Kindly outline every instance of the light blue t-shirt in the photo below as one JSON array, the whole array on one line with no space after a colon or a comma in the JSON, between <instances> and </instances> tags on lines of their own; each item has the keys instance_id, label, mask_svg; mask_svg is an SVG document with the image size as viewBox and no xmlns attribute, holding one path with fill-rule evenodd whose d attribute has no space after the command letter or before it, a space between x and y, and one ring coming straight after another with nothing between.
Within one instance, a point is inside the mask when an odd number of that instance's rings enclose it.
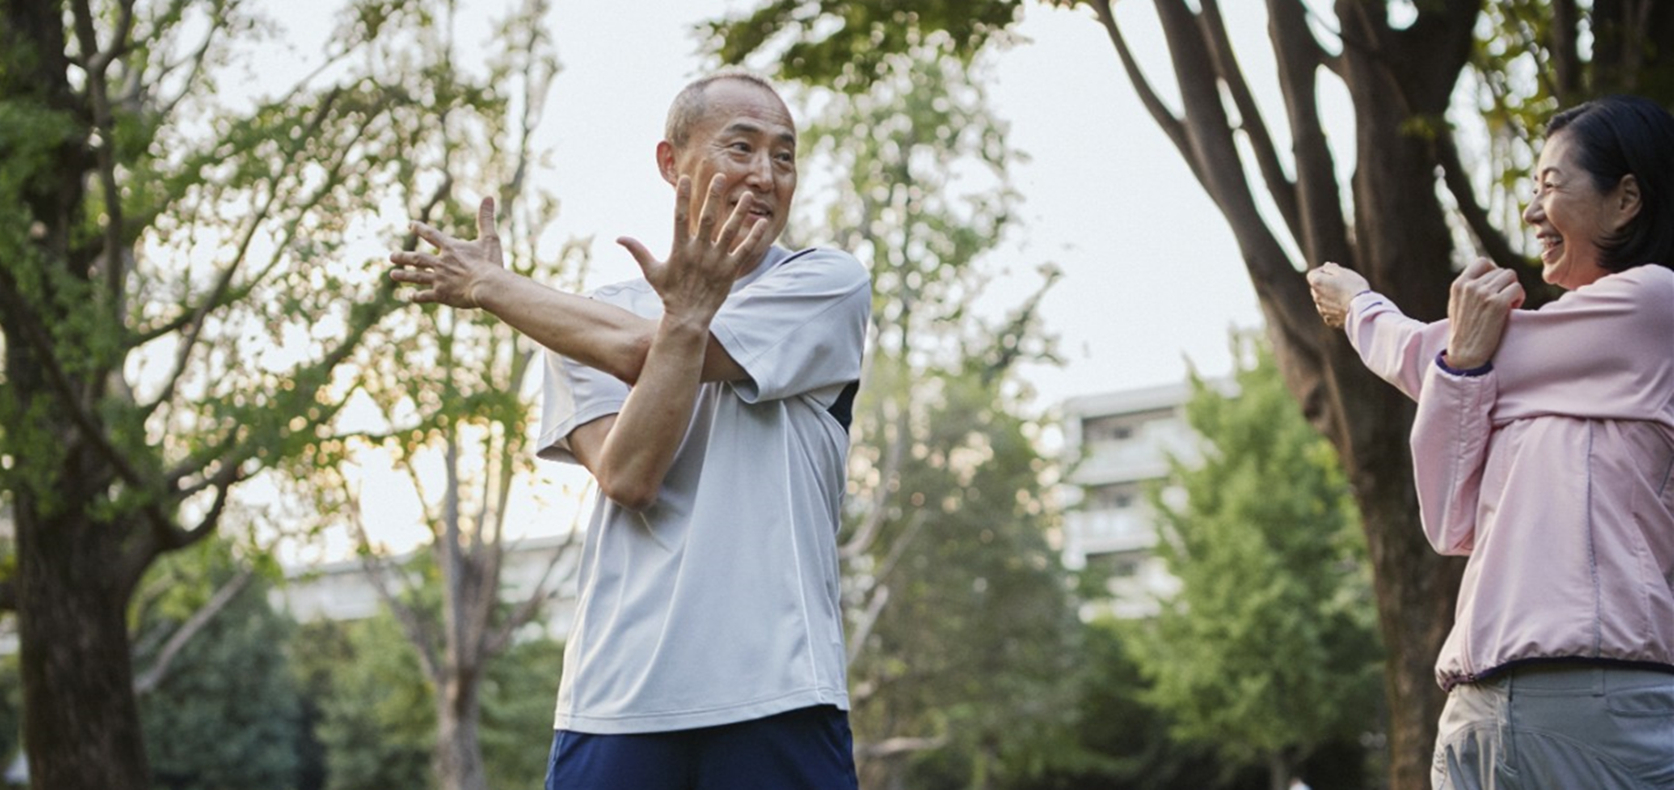
<instances>
[{"instance_id":1,"label":"light blue t-shirt","mask_svg":"<svg viewBox=\"0 0 1674 790\"><path fill-rule=\"evenodd\" d=\"M598 734L656 732L740 722L813 705L848 706L836 542L848 447L847 418L859 377L871 301L869 274L851 255L815 248L793 254L775 245L755 271L740 280L711 324L711 333L746 372L749 381L701 384L691 424L653 506L636 514L599 496L584 541L576 619L566 647L556 713L556 728ZM619 411L630 387L612 376L547 352L540 456L573 462L567 438L577 426ZM600 288L592 297L651 319L662 315L662 302L644 279Z\"/></svg>"}]
</instances>

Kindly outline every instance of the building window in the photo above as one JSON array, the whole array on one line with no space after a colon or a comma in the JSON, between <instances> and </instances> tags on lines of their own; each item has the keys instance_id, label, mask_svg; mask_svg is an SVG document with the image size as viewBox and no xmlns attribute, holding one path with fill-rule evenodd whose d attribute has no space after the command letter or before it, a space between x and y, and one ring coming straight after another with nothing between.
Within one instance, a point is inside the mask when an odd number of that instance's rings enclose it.
<instances>
[{"instance_id":1,"label":"building window","mask_svg":"<svg viewBox=\"0 0 1674 790\"><path fill-rule=\"evenodd\" d=\"M1088 443L1123 441L1129 439L1133 436L1133 425L1126 420L1118 417L1098 417L1088 419L1083 422L1083 429L1084 441Z\"/></svg>"},{"instance_id":2,"label":"building window","mask_svg":"<svg viewBox=\"0 0 1674 790\"><path fill-rule=\"evenodd\" d=\"M1089 509L1100 511L1124 510L1133 506L1135 498L1135 487L1131 484L1115 484L1089 487L1086 494Z\"/></svg>"}]
</instances>

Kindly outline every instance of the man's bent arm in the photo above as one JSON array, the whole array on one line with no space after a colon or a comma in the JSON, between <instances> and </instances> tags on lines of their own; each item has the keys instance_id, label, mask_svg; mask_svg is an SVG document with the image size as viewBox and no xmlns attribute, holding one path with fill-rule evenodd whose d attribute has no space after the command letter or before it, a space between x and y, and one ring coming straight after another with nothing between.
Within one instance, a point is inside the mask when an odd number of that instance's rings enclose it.
<instances>
[{"instance_id":1,"label":"man's bent arm","mask_svg":"<svg viewBox=\"0 0 1674 790\"><path fill-rule=\"evenodd\" d=\"M665 316L656 326L638 383L634 385L619 413L577 427L568 439L572 453L595 477L602 493L615 503L637 511L653 504L689 427L699 388L705 343L714 344L705 322L683 321Z\"/></svg>"}]
</instances>

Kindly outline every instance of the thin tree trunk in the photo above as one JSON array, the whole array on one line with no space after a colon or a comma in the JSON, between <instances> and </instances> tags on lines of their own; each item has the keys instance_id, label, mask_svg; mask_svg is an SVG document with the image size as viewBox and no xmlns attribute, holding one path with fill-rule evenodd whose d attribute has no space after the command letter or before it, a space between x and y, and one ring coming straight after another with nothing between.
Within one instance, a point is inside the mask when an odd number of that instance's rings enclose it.
<instances>
[{"instance_id":1,"label":"thin tree trunk","mask_svg":"<svg viewBox=\"0 0 1674 790\"><path fill-rule=\"evenodd\" d=\"M478 731L480 715L479 683L453 674L445 685L437 689L437 740L433 760L437 784L443 790L488 790Z\"/></svg>"}]
</instances>

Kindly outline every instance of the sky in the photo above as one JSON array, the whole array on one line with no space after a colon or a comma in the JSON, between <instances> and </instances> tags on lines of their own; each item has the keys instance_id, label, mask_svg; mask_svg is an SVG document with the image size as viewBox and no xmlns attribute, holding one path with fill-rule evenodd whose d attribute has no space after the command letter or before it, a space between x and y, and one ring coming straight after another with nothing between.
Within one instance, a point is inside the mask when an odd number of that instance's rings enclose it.
<instances>
[{"instance_id":1,"label":"sky","mask_svg":"<svg viewBox=\"0 0 1674 790\"><path fill-rule=\"evenodd\" d=\"M1190 364L1208 377L1230 373L1229 331L1261 326L1259 309L1230 230L1163 133L1142 107L1102 29L1087 9L1061 9L1027 2L1017 41L992 58L992 112L1009 124L1008 144L1028 156L1009 173L1022 198L1019 226L985 263L996 276L978 310L997 317L1038 285L1037 267L1049 262L1064 272L1041 306L1046 331L1057 337L1062 366L1027 366L1020 373L1035 392L1031 407L1047 414L1074 396L1182 381ZM654 167L653 154L671 96L706 67L694 29L698 22L751 8L753 0L553 0L549 22L561 64L535 144L550 149L553 166L542 185L562 201L556 231L564 237L594 237L589 287L637 276L637 267L612 239L635 235L654 251L667 250L673 195ZM267 8L285 29L288 49L257 55L256 71L279 81L298 72L297 61L318 58L341 0L268 0ZM1255 3L1223 3L1234 46L1270 119L1282 118L1262 13ZM1166 100L1171 96L1166 50L1148 4L1119 3L1116 9L1131 47ZM459 46L494 47L483 8L504 6L501 1L466 4ZM570 525L573 516L524 500L514 521L541 528ZM534 485L579 491L586 479L575 470L542 463L543 478ZM393 491L378 509L392 525L411 522L417 510L399 505L404 495ZM1322 88L1329 132L1353 144L1327 87ZM409 530L373 528L398 549L414 542ZM1272 129L1282 152L1288 144L1282 128ZM1351 151L1341 150L1338 162L1352 162ZM386 486L368 481L369 496Z\"/></svg>"}]
</instances>

